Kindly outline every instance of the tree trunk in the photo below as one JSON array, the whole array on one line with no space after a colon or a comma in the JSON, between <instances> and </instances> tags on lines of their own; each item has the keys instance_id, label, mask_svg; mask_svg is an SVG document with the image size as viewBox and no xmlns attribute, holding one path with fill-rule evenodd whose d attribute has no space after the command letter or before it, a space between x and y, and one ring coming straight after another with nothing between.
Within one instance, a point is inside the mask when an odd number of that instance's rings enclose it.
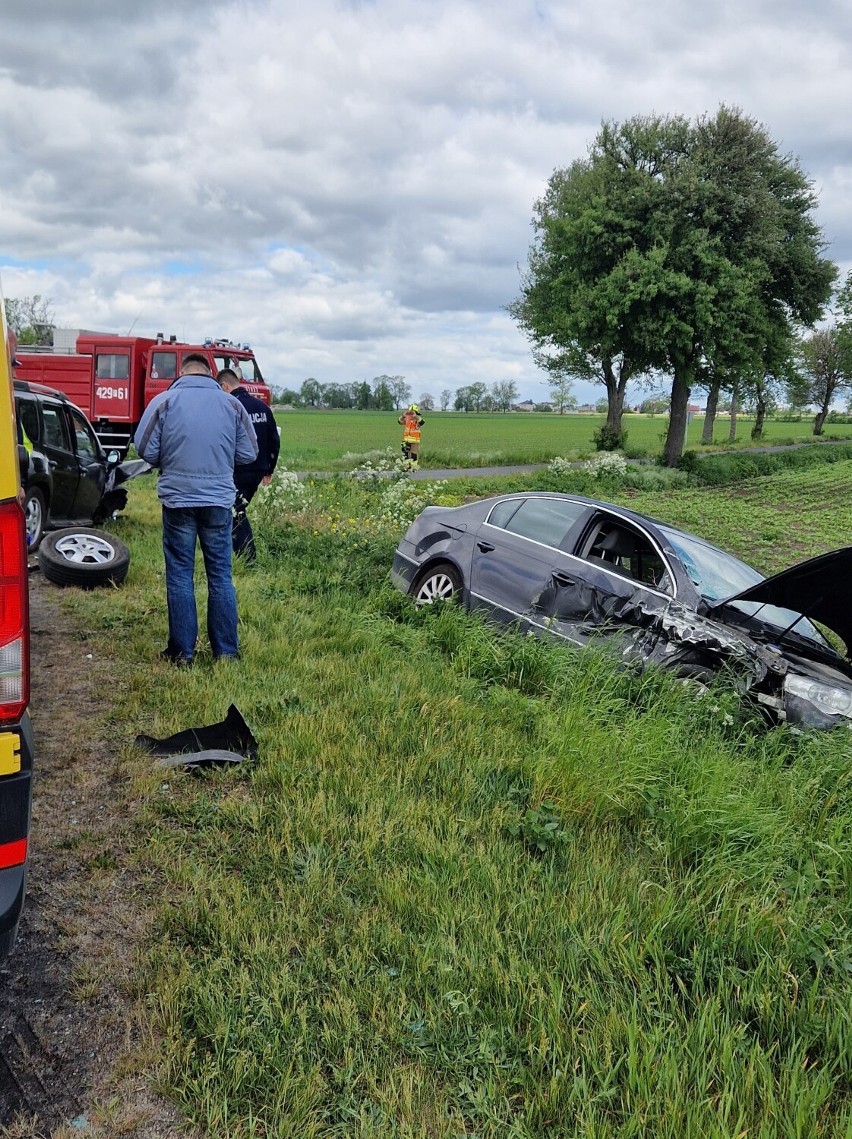
<instances>
[{"instance_id":1,"label":"tree trunk","mask_svg":"<svg viewBox=\"0 0 852 1139\"><path fill-rule=\"evenodd\" d=\"M622 422L624 399L627 385L632 371L623 360L617 377L610 357L602 360L604 380L607 393L607 411L606 428L612 437L617 437L620 441L623 436Z\"/></svg>"},{"instance_id":2,"label":"tree trunk","mask_svg":"<svg viewBox=\"0 0 852 1139\"><path fill-rule=\"evenodd\" d=\"M717 410L720 391L720 381L714 380L709 387L708 392L705 417L702 432L702 436L701 440L702 444L712 444L715 421Z\"/></svg>"},{"instance_id":3,"label":"tree trunk","mask_svg":"<svg viewBox=\"0 0 852 1139\"><path fill-rule=\"evenodd\" d=\"M829 410L829 406L827 402L822 404L815 418L813 432L814 435L821 435L823 432L824 426Z\"/></svg>"},{"instance_id":4,"label":"tree trunk","mask_svg":"<svg viewBox=\"0 0 852 1139\"><path fill-rule=\"evenodd\" d=\"M692 369L686 366L676 369L672 386L669 422L663 453L663 466L675 468L683 452L687 423L687 411L691 390Z\"/></svg>"},{"instance_id":5,"label":"tree trunk","mask_svg":"<svg viewBox=\"0 0 852 1139\"><path fill-rule=\"evenodd\" d=\"M732 388L731 408L730 415L729 442L733 443L736 439L738 404L738 388L736 384Z\"/></svg>"},{"instance_id":6,"label":"tree trunk","mask_svg":"<svg viewBox=\"0 0 852 1139\"><path fill-rule=\"evenodd\" d=\"M766 413L766 402L765 393L759 390L757 394L756 403L756 420L751 432L751 440L758 440L762 438Z\"/></svg>"}]
</instances>

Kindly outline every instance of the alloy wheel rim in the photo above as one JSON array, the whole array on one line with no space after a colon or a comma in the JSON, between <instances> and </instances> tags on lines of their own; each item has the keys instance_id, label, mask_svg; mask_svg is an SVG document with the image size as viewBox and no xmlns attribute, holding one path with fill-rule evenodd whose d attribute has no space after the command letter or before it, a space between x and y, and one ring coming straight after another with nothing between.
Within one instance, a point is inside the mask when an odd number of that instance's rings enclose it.
<instances>
[{"instance_id":1,"label":"alloy wheel rim","mask_svg":"<svg viewBox=\"0 0 852 1139\"><path fill-rule=\"evenodd\" d=\"M418 591L417 598L417 605L431 604L437 601L446 601L452 598L454 591L453 581L445 574L437 574L425 580Z\"/></svg>"},{"instance_id":2,"label":"alloy wheel rim","mask_svg":"<svg viewBox=\"0 0 852 1139\"><path fill-rule=\"evenodd\" d=\"M103 539L92 535L80 534L75 534L64 537L55 543L55 549L66 561L78 564L104 564L114 559L114 549L110 543Z\"/></svg>"},{"instance_id":3,"label":"alloy wheel rim","mask_svg":"<svg viewBox=\"0 0 852 1139\"><path fill-rule=\"evenodd\" d=\"M41 529L42 515L41 506L39 500L32 497L27 503L25 520L26 532L29 538L34 539Z\"/></svg>"}]
</instances>

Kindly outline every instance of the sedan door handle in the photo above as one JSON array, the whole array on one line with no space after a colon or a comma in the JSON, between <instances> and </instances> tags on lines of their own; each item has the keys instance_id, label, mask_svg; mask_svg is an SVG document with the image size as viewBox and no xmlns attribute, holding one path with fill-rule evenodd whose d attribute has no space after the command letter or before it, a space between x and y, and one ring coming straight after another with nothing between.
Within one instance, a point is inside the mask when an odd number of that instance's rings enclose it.
<instances>
[{"instance_id":1,"label":"sedan door handle","mask_svg":"<svg viewBox=\"0 0 852 1139\"><path fill-rule=\"evenodd\" d=\"M494 545L484 541L477 542L477 546L480 551L484 553L491 552L495 549Z\"/></svg>"},{"instance_id":2,"label":"sedan door handle","mask_svg":"<svg viewBox=\"0 0 852 1139\"><path fill-rule=\"evenodd\" d=\"M569 587L573 587L577 584L575 579L571 578L561 571L553 571L551 577L559 585Z\"/></svg>"}]
</instances>

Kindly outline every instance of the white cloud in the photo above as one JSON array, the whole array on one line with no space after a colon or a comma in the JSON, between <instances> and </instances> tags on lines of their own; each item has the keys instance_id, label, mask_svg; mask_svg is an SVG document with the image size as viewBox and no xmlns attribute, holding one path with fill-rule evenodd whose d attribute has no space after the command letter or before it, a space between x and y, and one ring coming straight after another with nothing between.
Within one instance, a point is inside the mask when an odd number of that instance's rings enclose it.
<instances>
[{"instance_id":1,"label":"white cloud","mask_svg":"<svg viewBox=\"0 0 852 1139\"><path fill-rule=\"evenodd\" d=\"M846 56L852 17L842 5L720 0L700 6L677 0L639 6L620 0L579 0L574 5L508 0L497 9L483 0L317 0L309 6L290 0L146 0L109 18L97 0L8 0L0 61L0 265L6 295L47 294L68 324L192 336L225 335L252 341L276 382L359 379L384 372L405 374L418 391L512 376L533 397L544 392L524 341L502 308L518 290L518 265L526 260L532 208L553 169L583 155L602 120L654 112L695 116L727 101L765 123L783 150L797 154L821 191L819 217L836 260L852 262L852 142L844 111L852 95L852 72Z\"/></svg>"}]
</instances>

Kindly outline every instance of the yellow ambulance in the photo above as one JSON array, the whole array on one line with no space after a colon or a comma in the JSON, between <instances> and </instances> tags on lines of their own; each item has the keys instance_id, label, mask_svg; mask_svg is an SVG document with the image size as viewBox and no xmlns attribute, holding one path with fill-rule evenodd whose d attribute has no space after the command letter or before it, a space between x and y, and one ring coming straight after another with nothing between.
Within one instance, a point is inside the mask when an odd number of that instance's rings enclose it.
<instances>
[{"instance_id":1,"label":"yellow ambulance","mask_svg":"<svg viewBox=\"0 0 852 1139\"><path fill-rule=\"evenodd\" d=\"M30 648L26 530L20 491L20 457L16 430L10 354L3 299L0 287L0 319L3 333L0 342L0 957L7 955L14 944L25 894L32 786L33 738L27 709L30 695Z\"/></svg>"}]
</instances>

